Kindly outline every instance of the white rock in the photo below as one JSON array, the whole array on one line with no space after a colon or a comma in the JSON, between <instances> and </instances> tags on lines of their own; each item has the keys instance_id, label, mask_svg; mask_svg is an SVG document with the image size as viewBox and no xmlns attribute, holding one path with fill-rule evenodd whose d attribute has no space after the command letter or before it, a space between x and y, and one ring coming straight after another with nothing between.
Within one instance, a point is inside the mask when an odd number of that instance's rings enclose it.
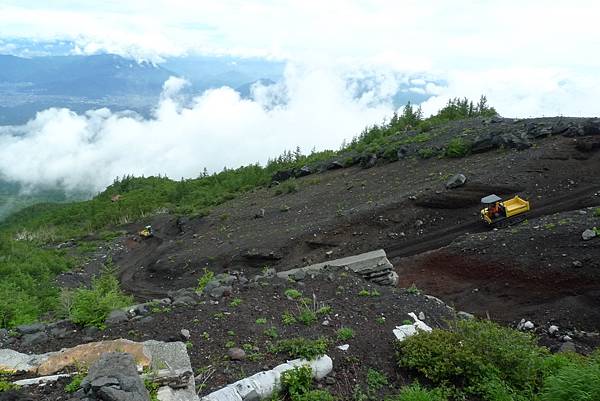
<instances>
[{"instance_id":1,"label":"white rock","mask_svg":"<svg viewBox=\"0 0 600 401\"><path fill-rule=\"evenodd\" d=\"M527 330L530 330L534 328L535 327L534 323L530 322L532 321L527 321L523 324L523 328Z\"/></svg>"},{"instance_id":2,"label":"white rock","mask_svg":"<svg viewBox=\"0 0 600 401\"><path fill-rule=\"evenodd\" d=\"M548 333L552 335L553 335L558 332L559 328L559 327L555 325L551 325L548 329Z\"/></svg>"},{"instance_id":3,"label":"white rock","mask_svg":"<svg viewBox=\"0 0 600 401\"><path fill-rule=\"evenodd\" d=\"M344 345L337 346L337 348L343 351L347 351L349 348L349 344L342 344Z\"/></svg>"},{"instance_id":4,"label":"white rock","mask_svg":"<svg viewBox=\"0 0 600 401\"><path fill-rule=\"evenodd\" d=\"M392 330L394 334L399 341L403 341L407 338L416 334L420 331L431 332L432 328L418 318L414 312L407 313L415 322L410 325L406 325L398 326Z\"/></svg>"},{"instance_id":5,"label":"white rock","mask_svg":"<svg viewBox=\"0 0 600 401\"><path fill-rule=\"evenodd\" d=\"M19 386L24 386L44 384L57 381L58 379L72 376L69 374L59 374L57 375L46 376L19 380L13 383Z\"/></svg>"},{"instance_id":6,"label":"white rock","mask_svg":"<svg viewBox=\"0 0 600 401\"><path fill-rule=\"evenodd\" d=\"M201 401L241 401L265 399L270 396L279 389L281 373L299 366L309 366L315 379L319 380L325 377L332 371L333 365L332 359L329 356L325 355L315 360L309 361L299 359L293 360L277 366L271 370L260 372L252 376L238 381L212 393L203 397Z\"/></svg>"},{"instance_id":7,"label":"white rock","mask_svg":"<svg viewBox=\"0 0 600 401\"><path fill-rule=\"evenodd\" d=\"M597 236L595 230L587 229L582 233L582 239L586 241L591 239Z\"/></svg>"}]
</instances>

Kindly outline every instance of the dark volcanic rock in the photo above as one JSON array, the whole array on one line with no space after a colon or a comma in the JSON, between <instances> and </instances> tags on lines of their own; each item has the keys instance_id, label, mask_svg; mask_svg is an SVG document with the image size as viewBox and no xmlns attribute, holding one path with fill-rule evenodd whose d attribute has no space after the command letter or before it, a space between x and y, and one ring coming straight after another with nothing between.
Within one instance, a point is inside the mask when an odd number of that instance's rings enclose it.
<instances>
[{"instance_id":1,"label":"dark volcanic rock","mask_svg":"<svg viewBox=\"0 0 600 401\"><path fill-rule=\"evenodd\" d=\"M137 371L134 359L130 354L122 353L105 353L93 364L89 370L88 376L84 379L81 386L85 395L83 399L87 398L91 400L114 401L149 401L149 395Z\"/></svg>"},{"instance_id":2,"label":"dark volcanic rock","mask_svg":"<svg viewBox=\"0 0 600 401\"><path fill-rule=\"evenodd\" d=\"M600 119L594 119L592 120L588 120L583 126L583 134L586 135L600 135Z\"/></svg>"}]
</instances>

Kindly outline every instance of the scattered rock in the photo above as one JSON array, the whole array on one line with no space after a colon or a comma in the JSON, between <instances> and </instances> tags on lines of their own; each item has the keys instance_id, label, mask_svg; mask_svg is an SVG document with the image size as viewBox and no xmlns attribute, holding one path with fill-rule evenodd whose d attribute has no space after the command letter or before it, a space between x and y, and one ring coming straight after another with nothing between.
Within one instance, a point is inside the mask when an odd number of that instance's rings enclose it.
<instances>
[{"instance_id":1,"label":"scattered rock","mask_svg":"<svg viewBox=\"0 0 600 401\"><path fill-rule=\"evenodd\" d=\"M572 352L576 352L576 348L574 343L570 341L569 341L562 343L558 351L560 353Z\"/></svg>"},{"instance_id":2,"label":"scattered rock","mask_svg":"<svg viewBox=\"0 0 600 401\"><path fill-rule=\"evenodd\" d=\"M196 304L198 300L198 295L194 289L190 288L180 289L181 290L173 291L168 293L169 298L172 299L172 304L175 306L191 306Z\"/></svg>"},{"instance_id":3,"label":"scattered rock","mask_svg":"<svg viewBox=\"0 0 600 401\"><path fill-rule=\"evenodd\" d=\"M294 176L297 178L303 177L309 175L313 173L313 172L309 166L303 166L303 167L294 171Z\"/></svg>"},{"instance_id":4,"label":"scattered rock","mask_svg":"<svg viewBox=\"0 0 600 401\"><path fill-rule=\"evenodd\" d=\"M349 344L342 344L344 345L337 346L337 348L343 351L347 351L349 348Z\"/></svg>"},{"instance_id":5,"label":"scattered rock","mask_svg":"<svg viewBox=\"0 0 600 401\"><path fill-rule=\"evenodd\" d=\"M556 335L558 333L559 329L559 327L555 325L551 325L548 329L548 333L551 335Z\"/></svg>"},{"instance_id":6,"label":"scattered rock","mask_svg":"<svg viewBox=\"0 0 600 401\"><path fill-rule=\"evenodd\" d=\"M459 187L465 184L466 180L466 176L460 173L453 176L447 181L445 185L447 189L451 189Z\"/></svg>"},{"instance_id":7,"label":"scattered rock","mask_svg":"<svg viewBox=\"0 0 600 401\"><path fill-rule=\"evenodd\" d=\"M109 314L105 321L106 326L111 326L119 324L125 322L129 320L129 318L126 312L122 310L114 310Z\"/></svg>"},{"instance_id":8,"label":"scattered rock","mask_svg":"<svg viewBox=\"0 0 600 401\"><path fill-rule=\"evenodd\" d=\"M374 167L377 163L377 156L374 154L370 154L362 156L361 155L360 162L360 166L363 168L370 168Z\"/></svg>"},{"instance_id":9,"label":"scattered rock","mask_svg":"<svg viewBox=\"0 0 600 401\"><path fill-rule=\"evenodd\" d=\"M344 168L344 164L338 161L333 161L326 166L326 170L332 170Z\"/></svg>"},{"instance_id":10,"label":"scattered rock","mask_svg":"<svg viewBox=\"0 0 600 401\"><path fill-rule=\"evenodd\" d=\"M576 260L572 262L573 267L579 268L583 267L583 263L580 261Z\"/></svg>"},{"instance_id":11,"label":"scattered rock","mask_svg":"<svg viewBox=\"0 0 600 401\"><path fill-rule=\"evenodd\" d=\"M521 319L521 320L517 326L517 329L520 330L532 330L535 326L533 322L523 319Z\"/></svg>"},{"instance_id":12,"label":"scattered rock","mask_svg":"<svg viewBox=\"0 0 600 401\"><path fill-rule=\"evenodd\" d=\"M185 329L181 329L180 334L183 340L186 341L190 339L191 335L189 330Z\"/></svg>"},{"instance_id":13,"label":"scattered rock","mask_svg":"<svg viewBox=\"0 0 600 401\"><path fill-rule=\"evenodd\" d=\"M231 295L234 289L230 286L220 286L215 288L210 291L210 296L214 298L220 298L222 297Z\"/></svg>"},{"instance_id":14,"label":"scattered rock","mask_svg":"<svg viewBox=\"0 0 600 401\"><path fill-rule=\"evenodd\" d=\"M261 208L256 214L255 212L254 218L264 218L265 213L265 209L263 208Z\"/></svg>"},{"instance_id":15,"label":"scattered rock","mask_svg":"<svg viewBox=\"0 0 600 401\"><path fill-rule=\"evenodd\" d=\"M243 349L235 347L231 348L229 348L227 352L228 357L232 360L244 360L246 357L246 353Z\"/></svg>"},{"instance_id":16,"label":"scattered rock","mask_svg":"<svg viewBox=\"0 0 600 401\"><path fill-rule=\"evenodd\" d=\"M30 334L45 330L46 326L44 324L40 323L35 323L33 324L17 326L16 330L22 334Z\"/></svg>"},{"instance_id":17,"label":"scattered rock","mask_svg":"<svg viewBox=\"0 0 600 401\"><path fill-rule=\"evenodd\" d=\"M457 313L457 317L462 320L474 320L475 318L476 317L472 314L464 311L460 311L458 312Z\"/></svg>"},{"instance_id":18,"label":"scattered rock","mask_svg":"<svg viewBox=\"0 0 600 401\"><path fill-rule=\"evenodd\" d=\"M45 343L49 340L49 336L44 332L36 332L38 333L27 334L22 337L22 345L28 347Z\"/></svg>"},{"instance_id":19,"label":"scattered rock","mask_svg":"<svg viewBox=\"0 0 600 401\"><path fill-rule=\"evenodd\" d=\"M586 229L582 234L582 239L585 241L589 240L597 236L596 231L591 229Z\"/></svg>"},{"instance_id":20,"label":"scattered rock","mask_svg":"<svg viewBox=\"0 0 600 401\"><path fill-rule=\"evenodd\" d=\"M83 333L85 336L92 337L100 332L100 328L99 330L98 327L94 326L88 326L90 327L86 327L83 331Z\"/></svg>"},{"instance_id":21,"label":"scattered rock","mask_svg":"<svg viewBox=\"0 0 600 401\"><path fill-rule=\"evenodd\" d=\"M421 320L425 320L426 318L425 313L421 311L420 313L419 311L418 318Z\"/></svg>"},{"instance_id":22,"label":"scattered rock","mask_svg":"<svg viewBox=\"0 0 600 401\"><path fill-rule=\"evenodd\" d=\"M149 395L137 371L134 358L130 354L113 352L103 354L90 368L87 376L83 381L81 385L84 395L83 399L99 400L106 401L149 401Z\"/></svg>"}]
</instances>

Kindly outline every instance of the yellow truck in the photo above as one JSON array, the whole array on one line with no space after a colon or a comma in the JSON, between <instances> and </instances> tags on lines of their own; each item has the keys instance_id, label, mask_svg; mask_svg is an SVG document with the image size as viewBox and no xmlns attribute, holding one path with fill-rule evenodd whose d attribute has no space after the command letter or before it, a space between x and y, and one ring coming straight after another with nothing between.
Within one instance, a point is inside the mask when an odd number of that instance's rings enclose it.
<instances>
[{"instance_id":1,"label":"yellow truck","mask_svg":"<svg viewBox=\"0 0 600 401\"><path fill-rule=\"evenodd\" d=\"M480 211L481 219L490 226L499 228L509 226L520 222L525 219L525 213L530 210L530 202L517 196L507 200L502 200L499 196L492 194L481 199L481 202L487 206Z\"/></svg>"},{"instance_id":2,"label":"yellow truck","mask_svg":"<svg viewBox=\"0 0 600 401\"><path fill-rule=\"evenodd\" d=\"M154 232L151 226L149 225L148 225L143 228L145 229L140 230L138 233L141 238L146 239L154 236Z\"/></svg>"}]
</instances>

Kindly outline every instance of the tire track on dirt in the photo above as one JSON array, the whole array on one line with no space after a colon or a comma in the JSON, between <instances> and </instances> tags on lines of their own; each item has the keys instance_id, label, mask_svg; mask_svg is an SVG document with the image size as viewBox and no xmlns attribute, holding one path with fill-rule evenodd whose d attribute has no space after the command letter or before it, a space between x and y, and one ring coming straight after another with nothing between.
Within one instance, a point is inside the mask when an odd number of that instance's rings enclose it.
<instances>
[{"instance_id":1,"label":"tire track on dirt","mask_svg":"<svg viewBox=\"0 0 600 401\"><path fill-rule=\"evenodd\" d=\"M467 233L476 233L491 230L477 219L476 221L463 224L443 230L435 231L425 236L385 248L388 258L397 258L411 256L440 248L449 244L460 235ZM596 185L590 185L578 190L565 195L551 198L541 201L532 201L531 207L531 211L527 213L527 218L536 218L555 213L579 209L600 204L600 199L594 199L594 195L600 190L600 184Z\"/></svg>"}]
</instances>

